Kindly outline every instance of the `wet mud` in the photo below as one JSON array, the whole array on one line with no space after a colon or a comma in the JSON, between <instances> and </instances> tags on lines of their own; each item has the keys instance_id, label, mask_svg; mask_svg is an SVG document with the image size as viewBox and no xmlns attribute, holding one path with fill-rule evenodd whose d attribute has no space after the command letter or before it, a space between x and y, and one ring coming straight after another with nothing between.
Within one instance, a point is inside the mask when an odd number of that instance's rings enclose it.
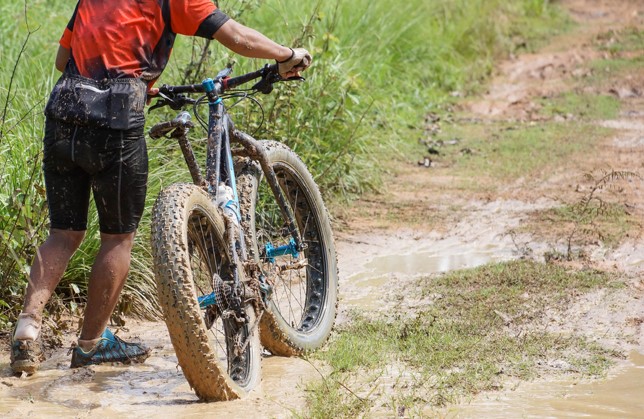
<instances>
[{"instance_id":1,"label":"wet mud","mask_svg":"<svg viewBox=\"0 0 644 419\"><path fill-rule=\"evenodd\" d=\"M65 347L55 351L34 376L21 378L10 375L8 351L0 351L0 417L113 417L148 415L167 417L237 416L242 417L291 417L305 408L306 382L320 379L325 367L300 358L264 357L261 387L242 400L216 403L200 403L181 373L164 322L128 322L120 335L125 338L137 337L152 348L152 355L144 364L128 366L97 366L74 370L68 369L70 358ZM570 172L554 174L536 189L527 191L521 182L509 187L504 199L487 200L458 195L453 201L462 204L462 210L445 223L447 227L440 231L408 230L398 226L377 231L367 221L361 230L357 220L354 232L339 232L337 239L341 283L339 323L346 322L351 310L384 312L401 305L391 298L420 276L526 256L538 258L554 247L526 234L510 233L523 222L529 212L558 205L546 196L569 180ZM510 390L482 394L440 414L449 417L642 417L644 388L644 246L641 235L635 235L616 249L595 248L590 257L595 263L620 271L629 278L624 290L601 291L579 298L564 315L549 320L552 330L604 337L604 344L631 353L605 380L583 381L542 378L529 383L516 383L506 386ZM596 33L627 24L638 17L631 12L641 3L634 1L595 1L591 9L587 0L568 0L563 2L581 22L587 22L586 35L566 38L566 45L548 48L540 54L514 59L502 64L488 95L469 106L472 112L486 118L538 120L538 110L532 99L547 96L565 87L567 78L583 77L583 62L597 56L587 40ZM598 125L619 130L615 138L586 160L587 167L598 167L607 156L625 167L640 167L644 157L644 116L641 97L629 97L627 90L610 85L632 102L620 118L613 121L599 121ZM436 199L423 188L421 193L408 198L417 203L406 210L423 214L433 210ZM630 194L635 214L641 215L644 202L641 185ZM403 307L411 312L429 302L406 297ZM413 178L401 176L399 182L428 182L425 171ZM628 18L626 22L615 22L620 13ZM71 335L64 344L71 345ZM584 172L576 166L575 173Z\"/></svg>"},{"instance_id":2,"label":"wet mud","mask_svg":"<svg viewBox=\"0 0 644 419\"><path fill-rule=\"evenodd\" d=\"M582 417L605 418L641 418L644 411L644 354L633 352L628 359L616 368L606 380L586 381L560 380L547 382L521 383L511 390L492 394L488 394L473 401L467 405L450 409L446 417L476 417L497 418L520 417Z\"/></svg>"},{"instance_id":3,"label":"wet mud","mask_svg":"<svg viewBox=\"0 0 644 419\"><path fill-rule=\"evenodd\" d=\"M8 354L3 352L0 358L0 417L18 418L27 417L95 417L114 418L126 416L201 417L208 415L228 417L234 415L241 417L290 417L290 411L301 411L304 406L304 387L307 381L320 378L319 367L299 358L267 357L263 359L263 379L260 387L243 400L214 403L200 403L180 370L164 324L156 322L132 323L124 336L136 335L152 348L152 355L144 364L105 366L93 366L72 370L68 368L70 358L66 349L60 349L41 365L41 369L33 376L20 378L10 375Z\"/></svg>"}]
</instances>

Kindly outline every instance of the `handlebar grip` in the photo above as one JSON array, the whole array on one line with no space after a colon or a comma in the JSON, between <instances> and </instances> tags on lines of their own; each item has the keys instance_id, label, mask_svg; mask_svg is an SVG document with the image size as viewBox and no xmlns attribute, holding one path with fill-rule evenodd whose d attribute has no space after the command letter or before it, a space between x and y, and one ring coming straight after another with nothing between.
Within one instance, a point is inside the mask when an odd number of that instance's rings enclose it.
<instances>
[{"instance_id":1,"label":"handlebar grip","mask_svg":"<svg viewBox=\"0 0 644 419\"><path fill-rule=\"evenodd\" d=\"M194 93L203 93L204 91L202 84L181 85L173 86L163 84L159 89L160 93L167 94L173 95L171 94Z\"/></svg>"}]
</instances>

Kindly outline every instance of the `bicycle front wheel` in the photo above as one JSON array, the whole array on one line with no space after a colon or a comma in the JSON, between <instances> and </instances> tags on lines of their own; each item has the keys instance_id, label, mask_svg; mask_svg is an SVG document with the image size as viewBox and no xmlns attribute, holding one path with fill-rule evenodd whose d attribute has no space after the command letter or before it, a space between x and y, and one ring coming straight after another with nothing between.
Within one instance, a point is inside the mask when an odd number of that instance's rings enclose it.
<instances>
[{"instance_id":1,"label":"bicycle front wheel","mask_svg":"<svg viewBox=\"0 0 644 419\"><path fill-rule=\"evenodd\" d=\"M261 141L277 177L279 186L295 217L296 227L305 246L302 251L295 251L291 236L276 200L257 163L247 162L237 177L241 200L242 223L247 237L246 244L252 257L258 262L271 290L268 299L268 309L261 318L260 329L261 343L275 355L289 356L320 347L327 340L336 318L338 278L336 255L329 217L317 185L299 157L285 145L271 141Z\"/></svg>"},{"instance_id":2,"label":"bicycle front wheel","mask_svg":"<svg viewBox=\"0 0 644 419\"><path fill-rule=\"evenodd\" d=\"M186 378L201 400L228 400L242 397L259 383L261 351L254 310L251 304L240 298L235 299L231 280L232 272L227 243L224 236L225 226L222 216L205 191L193 184L175 184L163 190L154 205L151 232L152 248L159 298L172 342L180 365Z\"/></svg>"}]
</instances>

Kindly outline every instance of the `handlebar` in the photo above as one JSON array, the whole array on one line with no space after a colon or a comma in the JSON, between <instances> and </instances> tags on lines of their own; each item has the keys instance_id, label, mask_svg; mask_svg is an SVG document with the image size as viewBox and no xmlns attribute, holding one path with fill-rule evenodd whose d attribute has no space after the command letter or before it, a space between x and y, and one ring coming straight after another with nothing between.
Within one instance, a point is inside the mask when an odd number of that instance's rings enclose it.
<instances>
[{"instance_id":1,"label":"handlebar","mask_svg":"<svg viewBox=\"0 0 644 419\"><path fill-rule=\"evenodd\" d=\"M216 95L220 95L243 84L259 78L260 80L251 87L251 90L267 94L271 92L273 88L273 84L282 81L304 80L300 77L296 77L285 79L279 75L277 64L267 65L260 69L252 72L235 77L227 77L232 71L231 67L221 71L214 79L207 79L203 82L198 84L182 85L169 85L165 84L160 87L158 95L160 97L154 105L150 107L148 112L155 109L165 106L169 106L173 109L178 110L187 104L192 104L196 102L195 100L185 96L186 94L197 93L206 93L207 86L215 89L211 91Z\"/></svg>"}]
</instances>

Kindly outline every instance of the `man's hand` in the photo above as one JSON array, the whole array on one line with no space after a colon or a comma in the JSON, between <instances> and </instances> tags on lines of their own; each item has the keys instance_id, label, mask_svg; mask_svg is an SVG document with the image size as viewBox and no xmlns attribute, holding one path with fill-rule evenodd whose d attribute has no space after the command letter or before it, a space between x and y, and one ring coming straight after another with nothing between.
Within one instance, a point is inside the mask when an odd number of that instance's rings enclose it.
<instances>
[{"instance_id":1,"label":"man's hand","mask_svg":"<svg viewBox=\"0 0 644 419\"><path fill-rule=\"evenodd\" d=\"M284 61L278 62L278 71L281 76L286 79L293 77L299 77L301 71L303 71L311 65L312 59L311 54L306 50L302 48L298 48L294 49L291 49L292 53L291 57Z\"/></svg>"},{"instance_id":2,"label":"man's hand","mask_svg":"<svg viewBox=\"0 0 644 419\"><path fill-rule=\"evenodd\" d=\"M149 105L154 97L158 95L159 91L159 89L157 88L151 87L153 88L149 88L147 92L146 104Z\"/></svg>"}]
</instances>

